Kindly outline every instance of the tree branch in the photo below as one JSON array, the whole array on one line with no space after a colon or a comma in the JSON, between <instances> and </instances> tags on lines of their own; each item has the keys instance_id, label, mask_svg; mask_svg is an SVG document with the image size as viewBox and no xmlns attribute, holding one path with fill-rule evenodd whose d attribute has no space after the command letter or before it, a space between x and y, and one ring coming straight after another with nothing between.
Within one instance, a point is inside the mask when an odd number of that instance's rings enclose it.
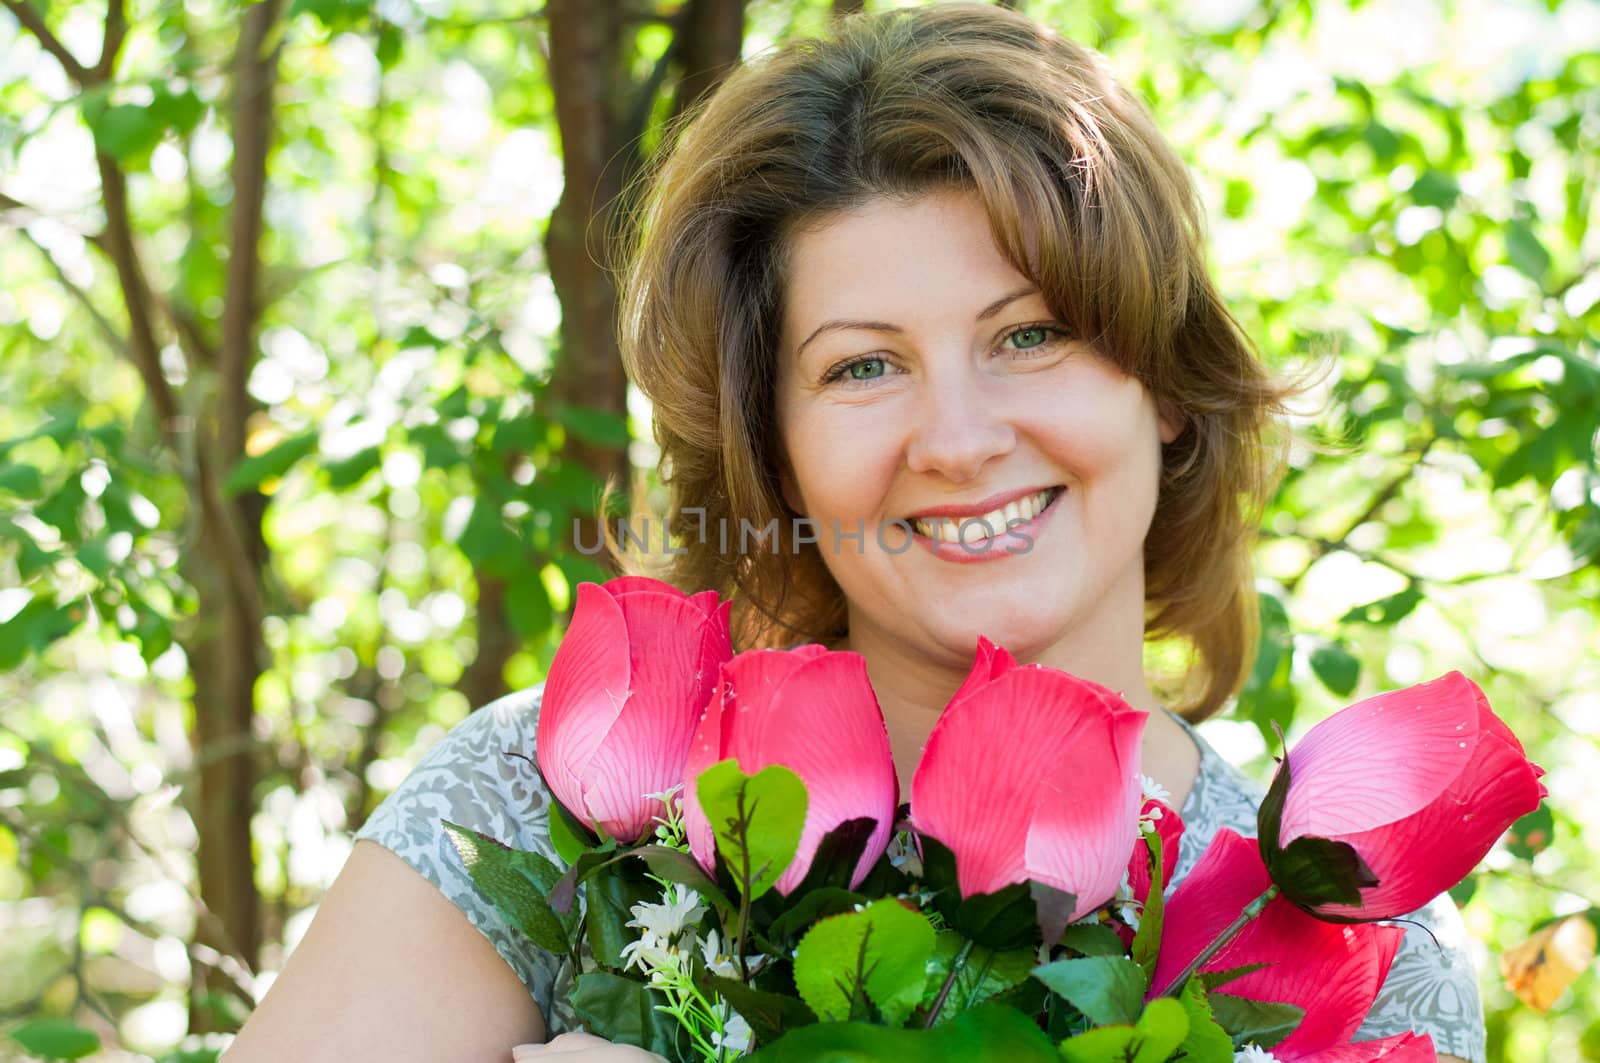
<instances>
[{"instance_id":1,"label":"tree branch","mask_svg":"<svg viewBox=\"0 0 1600 1063\"><path fill-rule=\"evenodd\" d=\"M124 0L108 0L108 8L105 33L102 44L101 54L93 71L93 77L98 81L108 81L112 78L116 60L127 33L127 22Z\"/></svg>"},{"instance_id":2,"label":"tree branch","mask_svg":"<svg viewBox=\"0 0 1600 1063\"><path fill-rule=\"evenodd\" d=\"M93 302L88 293L70 279L46 247L39 243L24 229L22 235L35 249L54 274L57 280L81 306L95 324L110 347L117 352L126 352L128 345L127 340Z\"/></svg>"},{"instance_id":3,"label":"tree branch","mask_svg":"<svg viewBox=\"0 0 1600 1063\"><path fill-rule=\"evenodd\" d=\"M71 78L81 86L93 85L98 82L95 72L78 61L50 29L41 15L25 0L0 0L24 28L36 38L44 49L56 59Z\"/></svg>"}]
</instances>

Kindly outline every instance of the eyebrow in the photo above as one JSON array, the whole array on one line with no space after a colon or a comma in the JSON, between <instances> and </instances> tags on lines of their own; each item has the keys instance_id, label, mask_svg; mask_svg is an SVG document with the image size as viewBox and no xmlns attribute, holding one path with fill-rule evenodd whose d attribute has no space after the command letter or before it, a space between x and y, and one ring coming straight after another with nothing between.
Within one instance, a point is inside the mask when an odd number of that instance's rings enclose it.
<instances>
[{"instance_id":1,"label":"eyebrow","mask_svg":"<svg viewBox=\"0 0 1600 1063\"><path fill-rule=\"evenodd\" d=\"M796 359L803 352L806 346L826 332L855 329L901 334L906 330L892 323L871 320L835 319L822 324L796 348ZM1038 294L1036 286L1029 285L1006 294L985 307L974 320L983 321L995 316L1010 303L1027 296Z\"/></svg>"}]
</instances>

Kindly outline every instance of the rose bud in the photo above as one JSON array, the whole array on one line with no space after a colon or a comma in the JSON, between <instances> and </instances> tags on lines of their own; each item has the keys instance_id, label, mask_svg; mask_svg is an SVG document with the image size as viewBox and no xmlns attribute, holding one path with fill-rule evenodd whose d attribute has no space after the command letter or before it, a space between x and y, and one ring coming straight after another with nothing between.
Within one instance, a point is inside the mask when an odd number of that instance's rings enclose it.
<instances>
[{"instance_id":1,"label":"rose bud","mask_svg":"<svg viewBox=\"0 0 1600 1063\"><path fill-rule=\"evenodd\" d=\"M709 871L715 867L714 831L696 796L695 780L707 767L734 757L742 773L752 775L773 764L788 768L800 778L807 791L807 810L796 854L774 886L785 897L805 880L821 841L836 827L863 817L874 822L850 880L852 888L860 883L889 845L898 805L898 785L885 722L869 680L864 659L857 653L829 651L820 645L805 645L789 650L747 650L722 666L719 682L693 738L685 776L684 823L692 854Z\"/></svg>"},{"instance_id":2,"label":"rose bud","mask_svg":"<svg viewBox=\"0 0 1600 1063\"><path fill-rule=\"evenodd\" d=\"M624 843L635 841L667 810L658 795L681 783L693 732L713 690L719 666L732 656L728 603L720 603L714 590L687 596L666 583L642 577L621 577L601 585L580 583L572 621L553 659L545 685L536 732L536 762L552 794L572 816Z\"/></svg>"},{"instance_id":3,"label":"rose bud","mask_svg":"<svg viewBox=\"0 0 1600 1063\"><path fill-rule=\"evenodd\" d=\"M1072 895L1071 922L1112 900L1136 840L1140 797L1140 743L1147 716L1108 689L1060 670L1036 664L1021 666L1007 651L980 637L973 667L933 729L913 779L911 813L916 830L942 843L954 855L961 896L996 893L1010 884L1035 881Z\"/></svg>"},{"instance_id":4,"label":"rose bud","mask_svg":"<svg viewBox=\"0 0 1600 1063\"><path fill-rule=\"evenodd\" d=\"M1513 821L1536 808L1547 792L1539 780L1544 771L1528 761L1518 740L1492 710L1479 686L1457 671L1429 682L1365 699L1320 722L1288 753L1259 812L1261 851L1272 878L1291 900L1322 918L1347 921L1388 919L1416 910L1466 876Z\"/></svg>"}]
</instances>

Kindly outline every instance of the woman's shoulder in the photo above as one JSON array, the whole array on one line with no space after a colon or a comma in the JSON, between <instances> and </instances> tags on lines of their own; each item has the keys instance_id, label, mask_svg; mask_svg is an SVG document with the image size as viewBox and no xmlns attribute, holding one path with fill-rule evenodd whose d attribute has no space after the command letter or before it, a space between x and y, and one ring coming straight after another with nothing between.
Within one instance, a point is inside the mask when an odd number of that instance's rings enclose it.
<instances>
[{"instance_id":1,"label":"woman's shoulder","mask_svg":"<svg viewBox=\"0 0 1600 1063\"><path fill-rule=\"evenodd\" d=\"M543 683L509 694L469 714L429 748L399 786L378 807L354 836L392 850L462 910L518 975L540 1005L552 1030L563 1028L563 1014L551 1006L565 997L555 991L558 981L570 976L561 960L531 945L476 889L444 826L449 823L487 835L512 848L535 851L556 859L548 834L549 794L535 768L535 741Z\"/></svg>"}]
</instances>

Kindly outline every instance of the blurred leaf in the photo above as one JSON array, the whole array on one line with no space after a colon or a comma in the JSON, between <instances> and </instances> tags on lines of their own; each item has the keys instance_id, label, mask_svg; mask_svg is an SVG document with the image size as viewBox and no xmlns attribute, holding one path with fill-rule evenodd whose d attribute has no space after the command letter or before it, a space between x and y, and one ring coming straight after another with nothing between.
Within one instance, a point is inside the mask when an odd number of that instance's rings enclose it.
<instances>
[{"instance_id":1,"label":"blurred leaf","mask_svg":"<svg viewBox=\"0 0 1600 1063\"><path fill-rule=\"evenodd\" d=\"M11 1031L10 1037L32 1055L48 1059L82 1059L100 1049L100 1035L64 1019L40 1019L31 1021Z\"/></svg>"},{"instance_id":2,"label":"blurred leaf","mask_svg":"<svg viewBox=\"0 0 1600 1063\"><path fill-rule=\"evenodd\" d=\"M1554 838L1554 818L1548 806L1542 803L1538 808L1515 821L1505 835L1505 843L1510 852L1521 859L1530 860L1540 852L1549 847Z\"/></svg>"},{"instance_id":3,"label":"blurred leaf","mask_svg":"<svg viewBox=\"0 0 1600 1063\"><path fill-rule=\"evenodd\" d=\"M230 497L259 486L267 480L283 476L293 466L317 448L319 431L311 429L283 440L262 453L242 459L226 476L223 486L224 492Z\"/></svg>"},{"instance_id":4,"label":"blurred leaf","mask_svg":"<svg viewBox=\"0 0 1600 1063\"><path fill-rule=\"evenodd\" d=\"M36 467L26 464L0 464L0 491L27 498L37 497L43 491L43 476Z\"/></svg>"},{"instance_id":5,"label":"blurred leaf","mask_svg":"<svg viewBox=\"0 0 1600 1063\"><path fill-rule=\"evenodd\" d=\"M1309 661L1314 673L1328 690L1341 697L1348 697L1356 688L1360 674L1360 662L1339 643L1323 643L1313 650Z\"/></svg>"},{"instance_id":6,"label":"blurred leaf","mask_svg":"<svg viewBox=\"0 0 1600 1063\"><path fill-rule=\"evenodd\" d=\"M1536 282L1542 282L1551 265L1550 255L1526 221L1514 221L1507 226L1505 238L1508 259L1517 270Z\"/></svg>"},{"instance_id":7,"label":"blurred leaf","mask_svg":"<svg viewBox=\"0 0 1600 1063\"><path fill-rule=\"evenodd\" d=\"M1340 618L1341 623L1364 623L1381 626L1391 626L1410 614L1423 600L1423 594L1415 587L1408 587L1400 592L1353 608Z\"/></svg>"}]
</instances>

